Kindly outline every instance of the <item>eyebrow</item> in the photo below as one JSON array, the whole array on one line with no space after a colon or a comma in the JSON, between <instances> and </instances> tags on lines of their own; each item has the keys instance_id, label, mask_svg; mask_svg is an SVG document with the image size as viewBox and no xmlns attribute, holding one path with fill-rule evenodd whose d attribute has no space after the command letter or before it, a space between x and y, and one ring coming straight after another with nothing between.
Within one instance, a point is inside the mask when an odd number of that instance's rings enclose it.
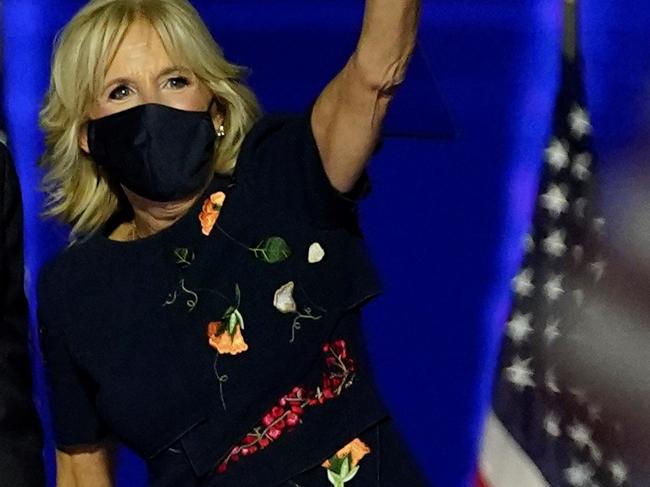
<instances>
[{"instance_id":1,"label":"eyebrow","mask_svg":"<svg viewBox=\"0 0 650 487\"><path fill-rule=\"evenodd\" d=\"M188 75L192 74L191 70L184 66L178 65L173 65L165 68L160 71L156 77L157 79L170 74L176 72ZM102 92L104 92L110 87L116 84L129 84L133 80L126 77L118 77L107 82L104 86Z\"/></svg>"}]
</instances>

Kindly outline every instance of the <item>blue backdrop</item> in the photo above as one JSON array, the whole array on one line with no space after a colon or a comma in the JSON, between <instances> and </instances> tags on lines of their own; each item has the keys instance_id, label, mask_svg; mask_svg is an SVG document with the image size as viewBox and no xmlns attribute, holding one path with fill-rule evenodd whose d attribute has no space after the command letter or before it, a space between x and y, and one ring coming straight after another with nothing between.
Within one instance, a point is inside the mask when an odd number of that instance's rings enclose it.
<instances>
[{"instance_id":1,"label":"blue backdrop","mask_svg":"<svg viewBox=\"0 0 650 487\"><path fill-rule=\"evenodd\" d=\"M387 127L387 139L370 167L374 188L362 209L364 230L386 284L386 293L367 308L365 326L381 388L397 420L435 486L467 487L472 479L483 415L486 411L502 323L508 307L508 283L520 257L519 243L530 215L558 77L561 0L442 0L425 2L421 40L409 83L400 93ZM250 0L194 1L232 61L252 67L251 83L268 110L299 110L306 106L341 65L353 47L362 12L361 0L266 1ZM26 220L26 246L30 299L35 304L32 283L41 263L60 248L66 232L54 224L39 222L40 202L36 162L42 151L42 136L37 127L38 110L47 85L53 36L83 2L78 0L5 0L3 10L5 92L4 103L11 143L23 185ZM650 71L650 46L646 41L650 5L640 1L584 0L581 6L588 92L594 119L596 147L608 168L624 163L620 152L647 126ZM120 486L144 486L144 472L137 458L124 452L120 469ZM35 368L39 402L43 402L41 370ZM53 473L51 436L47 430L50 479ZM395 319L401 323L400 334L393 333ZM47 410L41 405L44 422L48 425Z\"/></svg>"}]
</instances>

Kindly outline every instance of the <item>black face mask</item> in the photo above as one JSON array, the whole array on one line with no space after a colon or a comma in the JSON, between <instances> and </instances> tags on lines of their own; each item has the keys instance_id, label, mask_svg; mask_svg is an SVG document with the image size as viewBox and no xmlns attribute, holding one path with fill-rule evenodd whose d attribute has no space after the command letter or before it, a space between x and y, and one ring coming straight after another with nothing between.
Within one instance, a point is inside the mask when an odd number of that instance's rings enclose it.
<instances>
[{"instance_id":1,"label":"black face mask","mask_svg":"<svg viewBox=\"0 0 650 487\"><path fill-rule=\"evenodd\" d=\"M185 111L158 104L145 104L88 122L88 144L91 157L99 165L105 168L110 176L136 194L156 202L166 202L181 199L198 191L205 185L213 169L212 159L216 138L213 122L208 111L203 112Z\"/></svg>"}]
</instances>

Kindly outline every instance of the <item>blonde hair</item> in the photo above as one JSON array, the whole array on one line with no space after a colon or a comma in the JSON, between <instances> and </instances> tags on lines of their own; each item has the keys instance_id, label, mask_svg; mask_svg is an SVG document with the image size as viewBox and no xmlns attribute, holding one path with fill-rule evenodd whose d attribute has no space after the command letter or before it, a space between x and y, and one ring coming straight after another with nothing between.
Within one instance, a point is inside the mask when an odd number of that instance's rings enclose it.
<instances>
[{"instance_id":1,"label":"blonde hair","mask_svg":"<svg viewBox=\"0 0 650 487\"><path fill-rule=\"evenodd\" d=\"M74 241L97 230L118 209L120 198L119 190L110 185L105 175L79 146L80 131L88 120L87 110L100 93L105 74L119 43L134 20L142 18L149 22L157 32L170 56L192 71L209 89L220 104L225 117L226 134L214 154L214 171L223 174L232 173L244 137L260 113L256 98L242 81L245 70L226 61L221 50L196 11L186 0L92 0L76 14L57 37L52 64L50 84L40 116L41 126L45 133L46 150L40 164L47 170L43 180L43 188L46 194L45 215L55 217L71 226L70 240Z\"/></svg>"}]
</instances>

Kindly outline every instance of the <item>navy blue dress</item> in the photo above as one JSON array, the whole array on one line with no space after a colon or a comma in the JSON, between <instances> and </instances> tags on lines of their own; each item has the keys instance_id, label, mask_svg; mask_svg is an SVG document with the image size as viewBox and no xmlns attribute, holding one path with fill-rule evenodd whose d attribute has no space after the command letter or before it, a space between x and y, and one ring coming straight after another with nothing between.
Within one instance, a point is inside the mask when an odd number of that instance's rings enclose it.
<instances>
[{"instance_id":1,"label":"navy blue dress","mask_svg":"<svg viewBox=\"0 0 650 487\"><path fill-rule=\"evenodd\" d=\"M256 486L332 486L331 478L352 477L345 486L427 486L400 439L373 384L360 327L361 306L381 291L358 226L355 203L367 185L365 174L353 191L342 195L331 186L324 171L307 117L265 117L255 125L243 143L233 177L217 176L191 210L170 227L150 237L130 242L112 241L107 236L118 220L84 241L71 246L45 267L39 282L41 333L58 448L97 443L112 434L147 461L150 486ZM354 439L355 448L340 451Z\"/></svg>"}]
</instances>

